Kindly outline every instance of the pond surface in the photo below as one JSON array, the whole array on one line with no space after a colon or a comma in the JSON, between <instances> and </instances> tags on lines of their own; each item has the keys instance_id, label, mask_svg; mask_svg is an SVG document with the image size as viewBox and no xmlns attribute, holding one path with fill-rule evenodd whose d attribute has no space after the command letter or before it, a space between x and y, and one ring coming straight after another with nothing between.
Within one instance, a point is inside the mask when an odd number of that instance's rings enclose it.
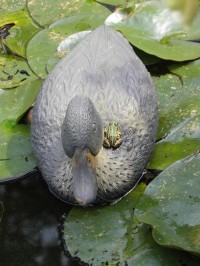
<instances>
[{"instance_id":1,"label":"pond surface","mask_svg":"<svg viewBox=\"0 0 200 266\"><path fill-rule=\"evenodd\" d=\"M5 184L0 184L0 199L4 206L4 211L2 220L0 224L0 265L5 266L30 266L34 265L41 266L74 266L83 265L78 262L73 260L64 253L64 248L61 235L62 227L62 220L64 215L67 215L71 207L65 203L61 202L50 193L47 186L38 173L30 175L23 180L12 182Z\"/></svg>"}]
</instances>

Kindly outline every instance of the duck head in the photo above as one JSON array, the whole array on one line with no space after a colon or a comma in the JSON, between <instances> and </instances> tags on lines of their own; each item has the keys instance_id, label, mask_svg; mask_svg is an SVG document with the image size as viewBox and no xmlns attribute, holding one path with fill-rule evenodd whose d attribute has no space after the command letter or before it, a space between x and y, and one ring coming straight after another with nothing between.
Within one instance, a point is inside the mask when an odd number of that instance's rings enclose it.
<instances>
[{"instance_id":1,"label":"duck head","mask_svg":"<svg viewBox=\"0 0 200 266\"><path fill-rule=\"evenodd\" d=\"M103 127L101 119L92 102L89 98L80 96L76 96L70 100L62 126L61 132L62 144L65 152L68 157L72 158L72 162L73 194L75 199L78 204L84 206L92 204L96 198L97 194L96 161L95 157L99 152L102 146L103 140Z\"/></svg>"}]
</instances>

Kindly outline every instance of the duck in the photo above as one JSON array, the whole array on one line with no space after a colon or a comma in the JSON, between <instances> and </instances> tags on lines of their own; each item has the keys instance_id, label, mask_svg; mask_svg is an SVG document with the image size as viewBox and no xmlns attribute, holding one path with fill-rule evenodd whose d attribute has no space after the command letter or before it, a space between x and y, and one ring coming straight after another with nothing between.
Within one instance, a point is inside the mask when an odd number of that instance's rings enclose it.
<instances>
[{"instance_id":1,"label":"duck","mask_svg":"<svg viewBox=\"0 0 200 266\"><path fill-rule=\"evenodd\" d=\"M103 25L94 30L67 55L61 60L47 77L40 90L33 108L31 128L31 140L38 167L51 192L62 201L75 205L86 206L111 203L121 198L134 188L139 181L152 153L157 135L158 119L157 93L149 73L128 42L122 34L107 26Z\"/></svg>"}]
</instances>

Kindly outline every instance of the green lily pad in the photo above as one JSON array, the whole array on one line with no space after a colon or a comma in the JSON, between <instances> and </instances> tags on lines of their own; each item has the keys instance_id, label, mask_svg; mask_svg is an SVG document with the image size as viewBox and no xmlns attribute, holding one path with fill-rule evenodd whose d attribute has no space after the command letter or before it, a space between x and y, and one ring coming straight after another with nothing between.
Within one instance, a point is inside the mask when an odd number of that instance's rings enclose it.
<instances>
[{"instance_id":1,"label":"green lily pad","mask_svg":"<svg viewBox=\"0 0 200 266\"><path fill-rule=\"evenodd\" d=\"M14 89L4 90L5 89L0 89L0 123L5 120L12 120L16 122L20 121L19 120L23 115L30 107L34 102L42 83L42 80L39 80L39 79L18 87Z\"/></svg>"},{"instance_id":2,"label":"green lily pad","mask_svg":"<svg viewBox=\"0 0 200 266\"><path fill-rule=\"evenodd\" d=\"M172 65L168 68L172 74L160 75L162 76L154 78L154 83L157 89L158 93L159 112L160 116L158 136L159 139L165 137L175 128L177 128L178 124L186 121L196 115L200 113L200 107L199 103L200 99L200 78L199 76L200 60L196 60L191 63L187 63Z\"/></svg>"},{"instance_id":3,"label":"green lily pad","mask_svg":"<svg viewBox=\"0 0 200 266\"><path fill-rule=\"evenodd\" d=\"M5 38L7 39L3 39L3 42L12 52L25 58L26 56L26 48L29 41L35 34L38 30L39 32L39 27L34 23L27 12L23 11L19 11L19 12L8 14L4 14L0 15L0 26L4 26L4 25L13 23L15 24L9 31L10 34Z\"/></svg>"},{"instance_id":4,"label":"green lily pad","mask_svg":"<svg viewBox=\"0 0 200 266\"><path fill-rule=\"evenodd\" d=\"M23 85L32 81L33 80L38 79L38 78L32 71L28 65L26 60L21 60L11 55L0 55L0 89L10 89L15 88L21 85Z\"/></svg>"},{"instance_id":5,"label":"green lily pad","mask_svg":"<svg viewBox=\"0 0 200 266\"><path fill-rule=\"evenodd\" d=\"M162 139L166 137L170 132L172 128L176 127L178 123L182 122L187 116L182 110L180 103L182 94L187 92L183 89L183 88L181 80L178 76L171 74L164 74L166 75L162 75L155 77L153 77L154 84L157 90L158 96L159 119L159 126L158 130L157 139ZM187 110L186 105L184 109L186 109L187 112Z\"/></svg>"},{"instance_id":6,"label":"green lily pad","mask_svg":"<svg viewBox=\"0 0 200 266\"><path fill-rule=\"evenodd\" d=\"M0 172L1 170L0 177L0 182L4 182L10 180L8 179L18 178L25 174L25 173L30 172L33 168L37 167L35 158L33 154L29 154L23 157L18 157L7 160L0 160Z\"/></svg>"},{"instance_id":7,"label":"green lily pad","mask_svg":"<svg viewBox=\"0 0 200 266\"><path fill-rule=\"evenodd\" d=\"M17 125L13 125L11 122L5 121L5 122L0 124L0 133L1 131L0 140L0 160L6 160L13 159L16 157L25 157L26 155L31 153L30 134L30 130L29 126L21 124Z\"/></svg>"},{"instance_id":8,"label":"green lily pad","mask_svg":"<svg viewBox=\"0 0 200 266\"><path fill-rule=\"evenodd\" d=\"M7 14L9 13L18 11L22 9L26 6L26 0L14 0L16 1L10 0L1 0L0 14Z\"/></svg>"},{"instance_id":9,"label":"green lily pad","mask_svg":"<svg viewBox=\"0 0 200 266\"><path fill-rule=\"evenodd\" d=\"M32 153L30 138L30 127L27 125L14 125L8 121L4 121L6 122L0 124L0 180L4 180L11 177L21 174L28 171L32 169L36 166L36 162L34 157Z\"/></svg>"},{"instance_id":10,"label":"green lily pad","mask_svg":"<svg viewBox=\"0 0 200 266\"><path fill-rule=\"evenodd\" d=\"M145 185L139 185L134 191L129 194L119 202L117 204L104 207L92 208L73 208L66 220L65 225L65 239L69 251L72 256L77 256L86 263L94 263L94 265L101 265L102 262L112 261L113 256L119 256L115 259L120 261L123 257L122 253L126 246L128 241L125 236L128 227L132 227L132 223L129 224L130 220L132 221L133 208L141 195L145 189ZM137 225L133 225L133 227Z\"/></svg>"},{"instance_id":11,"label":"green lily pad","mask_svg":"<svg viewBox=\"0 0 200 266\"><path fill-rule=\"evenodd\" d=\"M158 169L163 170L176 161L181 159L199 150L200 144L200 114L186 121L181 124L164 139L156 143L155 149L152 155L152 157L148 166L149 169Z\"/></svg>"},{"instance_id":12,"label":"green lily pad","mask_svg":"<svg viewBox=\"0 0 200 266\"><path fill-rule=\"evenodd\" d=\"M32 17L39 25L43 26L47 26L58 20L65 18L65 17L81 15L102 15L108 16L111 12L106 8L98 3L92 0L79 0L73 1L57 0L56 2L53 0L38 0L36 1L28 0L27 3L28 8L30 13ZM95 24L95 19L94 22Z\"/></svg>"},{"instance_id":13,"label":"green lily pad","mask_svg":"<svg viewBox=\"0 0 200 266\"><path fill-rule=\"evenodd\" d=\"M188 265L194 265L200 261L197 257L193 259L190 255L160 247L152 238L150 227L144 224L139 223L133 214L133 210L143 192L145 186L141 183L129 194L119 202L116 204L102 207L90 208L73 208L66 220L64 231L66 244L70 254L74 257L79 257L82 261L87 263L90 265L124 265L169 266L180 266L180 260Z\"/></svg>"},{"instance_id":14,"label":"green lily pad","mask_svg":"<svg viewBox=\"0 0 200 266\"><path fill-rule=\"evenodd\" d=\"M197 60L191 63L186 63L179 65L173 65L169 67L170 71L174 74L166 74L166 75L154 78L154 82L158 92L159 114L160 117L159 122L158 139L162 139L157 142L148 167L152 169L164 169L177 160L179 160L198 150L200 142L200 78L199 74L200 64L200 60Z\"/></svg>"},{"instance_id":15,"label":"green lily pad","mask_svg":"<svg viewBox=\"0 0 200 266\"><path fill-rule=\"evenodd\" d=\"M32 69L36 74L42 78L45 78L47 74L47 61L54 56L57 52L57 48L62 41L69 36L75 33L82 31L90 30L94 29L104 23L105 15L80 15L66 18L59 21L53 24L47 29L45 29L36 34L29 43L27 49L27 56L29 64Z\"/></svg>"},{"instance_id":16,"label":"green lily pad","mask_svg":"<svg viewBox=\"0 0 200 266\"><path fill-rule=\"evenodd\" d=\"M161 245L180 248L196 254L200 254L200 196L199 189L200 167L200 154L199 152L193 155L176 162L164 171L155 179L150 183L140 201L135 212L137 217L140 221L151 225L153 229L153 238Z\"/></svg>"},{"instance_id":17,"label":"green lily pad","mask_svg":"<svg viewBox=\"0 0 200 266\"><path fill-rule=\"evenodd\" d=\"M187 40L193 40L200 39L200 30L199 26L200 22L200 10L189 28L182 25L181 19L178 19L176 13L165 5L164 1L147 1L137 6L134 13L121 21L117 19L112 13L111 18L107 17L106 24L121 32L131 44L148 53L156 56L160 58L178 61L182 61L200 58L200 43L189 41Z\"/></svg>"}]
</instances>

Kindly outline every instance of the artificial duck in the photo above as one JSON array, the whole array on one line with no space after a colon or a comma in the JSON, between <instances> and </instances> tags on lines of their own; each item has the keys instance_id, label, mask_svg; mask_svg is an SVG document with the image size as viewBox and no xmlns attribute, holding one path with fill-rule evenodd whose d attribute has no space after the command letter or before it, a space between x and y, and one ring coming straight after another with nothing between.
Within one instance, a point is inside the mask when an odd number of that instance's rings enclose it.
<instances>
[{"instance_id":1,"label":"artificial duck","mask_svg":"<svg viewBox=\"0 0 200 266\"><path fill-rule=\"evenodd\" d=\"M101 26L91 33L66 56L58 64L53 71L49 74L40 91L33 109L31 131L32 129L32 146L38 162L38 166L51 191L62 200L74 204L78 204L83 206L101 203L112 202L123 196L136 185L149 159L156 138L158 117L157 108L157 95L150 76L145 67L124 37L119 33L106 26Z\"/></svg>"}]
</instances>

